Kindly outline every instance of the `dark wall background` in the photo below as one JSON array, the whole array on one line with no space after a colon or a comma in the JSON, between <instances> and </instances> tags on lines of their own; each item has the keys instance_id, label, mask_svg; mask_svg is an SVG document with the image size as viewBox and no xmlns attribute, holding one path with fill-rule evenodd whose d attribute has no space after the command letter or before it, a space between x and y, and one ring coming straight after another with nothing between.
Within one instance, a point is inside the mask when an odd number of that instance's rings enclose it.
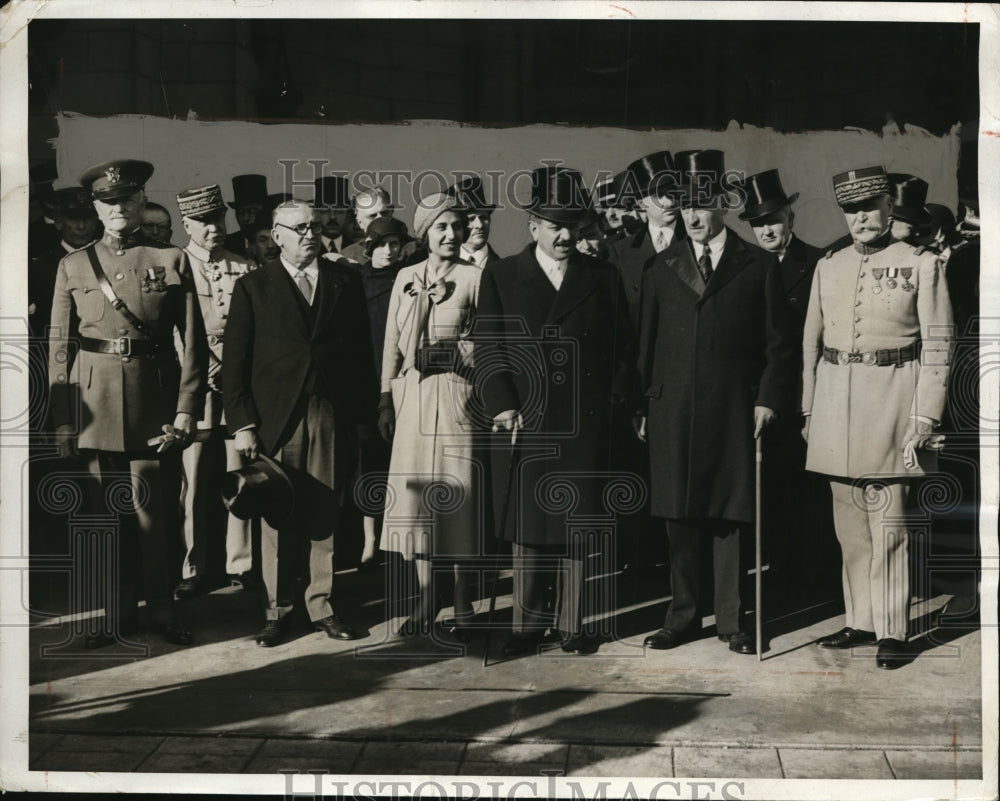
<instances>
[{"instance_id":1,"label":"dark wall background","mask_svg":"<svg viewBox=\"0 0 1000 801\"><path fill-rule=\"evenodd\" d=\"M724 128L731 120L788 131L858 127L879 131L888 122L916 124L940 136L958 121L965 127L961 184L974 186L978 104L979 26L965 24L657 21L456 20L46 20L29 24L31 155L36 164L52 157L47 140L56 135L53 115L60 110L94 115L139 114L185 117L191 109L202 119L294 120L388 122L426 117L492 125L552 122L649 128Z\"/></svg>"}]
</instances>

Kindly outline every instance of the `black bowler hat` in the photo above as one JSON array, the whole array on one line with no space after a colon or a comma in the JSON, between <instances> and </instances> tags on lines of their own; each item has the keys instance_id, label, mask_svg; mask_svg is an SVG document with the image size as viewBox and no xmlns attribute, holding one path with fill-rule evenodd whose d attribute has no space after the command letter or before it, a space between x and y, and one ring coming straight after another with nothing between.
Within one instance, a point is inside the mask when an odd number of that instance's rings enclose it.
<instances>
[{"instance_id":1,"label":"black bowler hat","mask_svg":"<svg viewBox=\"0 0 1000 801\"><path fill-rule=\"evenodd\" d=\"M572 168L549 166L533 169L531 201L527 210L539 218L561 225L576 225L582 221L592 207L591 200L580 172Z\"/></svg>"},{"instance_id":2,"label":"black bowler hat","mask_svg":"<svg viewBox=\"0 0 1000 801\"><path fill-rule=\"evenodd\" d=\"M896 173L890 173L888 177L892 188L892 197L893 201L892 216L897 219L916 225L927 225L933 220L925 208L928 186L927 182L917 177L908 174Z\"/></svg>"},{"instance_id":3,"label":"black bowler hat","mask_svg":"<svg viewBox=\"0 0 1000 801\"><path fill-rule=\"evenodd\" d=\"M691 207L715 207L715 199L723 193L722 178L725 172L724 152L714 149L681 151L674 156L675 167L680 173L680 179L685 191L682 204Z\"/></svg>"},{"instance_id":4,"label":"black bowler hat","mask_svg":"<svg viewBox=\"0 0 1000 801\"><path fill-rule=\"evenodd\" d=\"M227 472L223 478L222 487L222 499L229 512L239 519L246 520L262 516L273 528L286 521L290 516L294 507L294 490L291 481L278 462L263 454L259 454L255 460L246 466Z\"/></svg>"},{"instance_id":5,"label":"black bowler hat","mask_svg":"<svg viewBox=\"0 0 1000 801\"><path fill-rule=\"evenodd\" d=\"M66 218L79 220L95 218L98 216L93 204L89 193L82 187L70 187L57 190L53 193L53 204L52 208L54 213Z\"/></svg>"},{"instance_id":6,"label":"black bowler hat","mask_svg":"<svg viewBox=\"0 0 1000 801\"><path fill-rule=\"evenodd\" d=\"M582 221L577 231L578 238L585 239L607 236L611 229L604 215L600 214L594 210L591 210Z\"/></svg>"},{"instance_id":7,"label":"black bowler hat","mask_svg":"<svg viewBox=\"0 0 1000 801\"><path fill-rule=\"evenodd\" d=\"M341 176L325 176L315 179L314 184L314 195L313 206L350 207L349 185L347 179Z\"/></svg>"},{"instance_id":8,"label":"black bowler hat","mask_svg":"<svg viewBox=\"0 0 1000 801\"><path fill-rule=\"evenodd\" d=\"M650 196L677 196L678 177L672 156L668 151L657 151L634 161L629 165L626 171L631 179L629 183L636 189L639 198Z\"/></svg>"},{"instance_id":9,"label":"black bowler hat","mask_svg":"<svg viewBox=\"0 0 1000 801\"><path fill-rule=\"evenodd\" d=\"M234 209L250 205L265 205L268 195L265 176L257 174L245 174L232 177L234 201L227 204Z\"/></svg>"},{"instance_id":10,"label":"black bowler hat","mask_svg":"<svg viewBox=\"0 0 1000 801\"><path fill-rule=\"evenodd\" d=\"M778 170L772 169L750 176L743 182L742 187L744 194L744 211L739 215L739 219L746 221L751 221L768 215L795 202L798 197L798 193L794 193L790 197L786 195L781 184Z\"/></svg>"},{"instance_id":11,"label":"black bowler hat","mask_svg":"<svg viewBox=\"0 0 1000 801\"><path fill-rule=\"evenodd\" d=\"M497 204L490 204L486 202L482 179L478 176L466 176L448 188L447 194L459 201L462 208L469 212L492 212L497 208Z\"/></svg>"},{"instance_id":12,"label":"black bowler hat","mask_svg":"<svg viewBox=\"0 0 1000 801\"><path fill-rule=\"evenodd\" d=\"M145 161L128 159L108 161L88 168L80 177L80 184L89 191L93 200L111 200L131 195L143 188L154 171L153 165Z\"/></svg>"}]
</instances>

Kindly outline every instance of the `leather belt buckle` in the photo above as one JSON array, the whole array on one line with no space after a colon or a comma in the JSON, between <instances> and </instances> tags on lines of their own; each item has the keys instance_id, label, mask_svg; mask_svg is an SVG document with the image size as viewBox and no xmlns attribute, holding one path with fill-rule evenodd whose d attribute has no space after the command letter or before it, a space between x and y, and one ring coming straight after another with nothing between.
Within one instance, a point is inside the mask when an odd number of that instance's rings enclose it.
<instances>
[{"instance_id":1,"label":"leather belt buckle","mask_svg":"<svg viewBox=\"0 0 1000 801\"><path fill-rule=\"evenodd\" d=\"M837 355L837 363L843 366L847 365L850 361L850 354L845 351L839 351Z\"/></svg>"},{"instance_id":2,"label":"leather belt buckle","mask_svg":"<svg viewBox=\"0 0 1000 801\"><path fill-rule=\"evenodd\" d=\"M872 365L876 363L877 359L877 354L873 351L869 351L862 354L861 361L866 365Z\"/></svg>"},{"instance_id":3,"label":"leather belt buckle","mask_svg":"<svg viewBox=\"0 0 1000 801\"><path fill-rule=\"evenodd\" d=\"M131 356L131 340L127 337L121 337L115 340L117 350L119 355L124 356Z\"/></svg>"}]
</instances>

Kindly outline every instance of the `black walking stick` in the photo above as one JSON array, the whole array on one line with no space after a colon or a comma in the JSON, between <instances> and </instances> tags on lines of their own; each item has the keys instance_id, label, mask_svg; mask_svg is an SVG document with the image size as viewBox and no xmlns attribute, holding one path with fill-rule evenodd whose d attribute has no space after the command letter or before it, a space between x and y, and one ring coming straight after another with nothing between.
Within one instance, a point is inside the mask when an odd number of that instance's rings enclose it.
<instances>
[{"instance_id":1,"label":"black walking stick","mask_svg":"<svg viewBox=\"0 0 1000 801\"><path fill-rule=\"evenodd\" d=\"M508 509L515 465L515 450L517 438L517 428L513 427L512 431L502 508L501 513L499 530L502 535L506 527L508 516ZM487 627L484 644L483 668L487 666L488 662L492 625L496 602L499 567L498 562L495 562L492 573L491 594L487 619Z\"/></svg>"},{"instance_id":2,"label":"black walking stick","mask_svg":"<svg viewBox=\"0 0 1000 801\"><path fill-rule=\"evenodd\" d=\"M755 539L755 615L756 637L756 650L758 661L762 661L762 510L761 505L762 487L761 477L762 467L762 439L759 435L755 441Z\"/></svg>"}]
</instances>

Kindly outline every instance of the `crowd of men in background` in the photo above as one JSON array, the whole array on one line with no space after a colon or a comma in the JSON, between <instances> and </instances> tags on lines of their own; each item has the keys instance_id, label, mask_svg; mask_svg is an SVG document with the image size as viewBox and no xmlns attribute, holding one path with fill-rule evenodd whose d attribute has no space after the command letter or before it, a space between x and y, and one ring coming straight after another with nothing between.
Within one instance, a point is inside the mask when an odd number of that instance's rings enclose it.
<instances>
[{"instance_id":1,"label":"crowd of men in background","mask_svg":"<svg viewBox=\"0 0 1000 801\"><path fill-rule=\"evenodd\" d=\"M311 199L269 192L263 174L232 176L233 199L226 204L219 184L179 192L176 213L189 240L183 249L172 247L174 210L145 201L153 165L128 159L94 165L72 186L42 196L44 220L30 229L29 323L43 350L49 378L32 384L33 428L51 437L64 458L80 458L99 493L111 474L132 474L136 501L120 537L119 590L87 647L105 646L137 631L137 599L145 598L149 627L176 645L194 641L174 604L231 582L263 596L267 619L256 643L271 647L286 638L292 606L303 606L314 629L345 641L359 635L340 613L351 604L333 589L336 570L374 571L395 550L422 569L443 556L455 564L456 601L450 631L462 640L474 632L464 571L481 556L513 553L513 629L502 650L510 658L556 644L568 653L594 654L604 636L593 622L614 613L586 588L600 577L595 551L636 572L669 552L669 606L662 628L644 639L648 649L669 650L700 635L704 610L714 609L717 636L733 653L754 654L739 586L746 571L740 543L754 522L754 442L766 438L769 558L801 582L815 581L820 537L841 544L846 626L818 643L830 649L878 644L877 664L889 670L905 662L909 597L906 539L887 542L878 509L904 512L911 481L936 470L955 337L978 311L979 221L974 201L964 199L958 212L926 201L929 186L921 178L864 166L832 178L850 234L832 243L805 243L794 232L796 194L787 195L776 168L724 186L727 165L721 150L650 153L592 188L571 168L542 167L534 170L526 249L504 257L489 244L494 211L480 180L466 178L419 204L412 235L381 186L352 193L346 177L317 177ZM478 500L477 541L453 553L432 533L423 545L389 545L389 510L358 502L352 488L365 475L399 474L402 453L421 449L420 431L406 441L407 404L428 408L428 388L441 376L468 389L459 421L477 433L442 432L468 447L487 477L458 487ZM582 513L600 513L607 482L624 477L641 483L639 507L617 509L617 542L601 545L571 532L553 480L573 480ZM555 363L538 362L539 394L517 361L518 348L543 342L555 335L574 344L572 382ZM432 632L442 602L425 592L399 637ZM746 242L725 224L722 198L736 189L756 242ZM334 536L359 539L357 564L335 562ZM455 511L436 509L423 492L430 528ZM705 544L711 561L711 596L702 588ZM402 400L397 389L410 370L415 383ZM227 204L240 230L226 231Z\"/></svg>"}]
</instances>

